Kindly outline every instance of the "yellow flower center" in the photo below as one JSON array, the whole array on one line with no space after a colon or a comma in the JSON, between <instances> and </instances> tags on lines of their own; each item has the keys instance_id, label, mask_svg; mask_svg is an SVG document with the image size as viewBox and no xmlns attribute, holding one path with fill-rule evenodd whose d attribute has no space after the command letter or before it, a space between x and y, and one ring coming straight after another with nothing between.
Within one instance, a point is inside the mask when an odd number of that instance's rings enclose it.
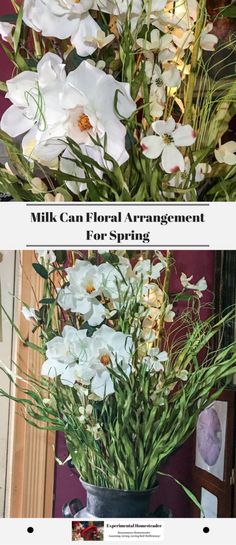
<instances>
[{"instance_id":1,"label":"yellow flower center","mask_svg":"<svg viewBox=\"0 0 236 545\"><path fill-rule=\"evenodd\" d=\"M111 360L110 361L110 356L107 354L103 354L100 358L100 362L103 364L101 365L108 366Z\"/></svg>"},{"instance_id":2,"label":"yellow flower center","mask_svg":"<svg viewBox=\"0 0 236 545\"><path fill-rule=\"evenodd\" d=\"M169 144L173 142L173 137L172 139L171 135L167 134L164 134L162 137L163 140L165 144Z\"/></svg>"},{"instance_id":3,"label":"yellow flower center","mask_svg":"<svg viewBox=\"0 0 236 545\"><path fill-rule=\"evenodd\" d=\"M95 291L95 288L92 283L88 283L86 286L86 288L85 288L87 293L90 294L94 291Z\"/></svg>"},{"instance_id":4,"label":"yellow flower center","mask_svg":"<svg viewBox=\"0 0 236 545\"><path fill-rule=\"evenodd\" d=\"M78 125L81 131L85 131L93 128L92 127L92 126L87 115L82 113L78 120Z\"/></svg>"}]
</instances>

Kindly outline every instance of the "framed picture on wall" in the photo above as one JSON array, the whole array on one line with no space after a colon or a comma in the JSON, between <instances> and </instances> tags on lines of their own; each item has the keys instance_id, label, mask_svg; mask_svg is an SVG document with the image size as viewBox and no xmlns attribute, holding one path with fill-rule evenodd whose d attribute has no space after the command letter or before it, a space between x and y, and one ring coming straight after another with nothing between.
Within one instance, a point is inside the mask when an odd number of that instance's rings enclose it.
<instances>
[{"instance_id":1,"label":"framed picture on wall","mask_svg":"<svg viewBox=\"0 0 236 545\"><path fill-rule=\"evenodd\" d=\"M201 413L199 417L195 437L195 449L193 463L193 489L204 511L205 517L236 517L236 495L235 480L236 458L236 393L235 378L218 400L214 401L211 406ZM221 251L216 253L215 301L216 311L221 312L231 307L236 309L236 251ZM225 329L221 341L226 347L235 339L236 331L235 322L233 321ZM193 516L201 517L200 510L193 506ZM217 339L214 347L216 351L220 339Z\"/></svg>"},{"instance_id":2,"label":"framed picture on wall","mask_svg":"<svg viewBox=\"0 0 236 545\"><path fill-rule=\"evenodd\" d=\"M201 413L199 417L195 438L195 458L193 472L193 488L196 495L202 506L206 517L233 517L233 498L234 476L235 454L235 417L236 395L234 388L224 391L219 400L215 401L209 408ZM194 516L201 516L200 511L194 507Z\"/></svg>"}]
</instances>

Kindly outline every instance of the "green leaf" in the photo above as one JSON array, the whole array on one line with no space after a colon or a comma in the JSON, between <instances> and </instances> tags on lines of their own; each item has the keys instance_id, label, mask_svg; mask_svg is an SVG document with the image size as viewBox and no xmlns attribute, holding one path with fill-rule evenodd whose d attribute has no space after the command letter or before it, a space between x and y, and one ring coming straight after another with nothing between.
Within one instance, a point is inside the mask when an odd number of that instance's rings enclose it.
<instances>
[{"instance_id":1,"label":"green leaf","mask_svg":"<svg viewBox=\"0 0 236 545\"><path fill-rule=\"evenodd\" d=\"M43 298L45 299L41 299L39 302L40 304L45 305L50 305L54 303L56 301L52 298Z\"/></svg>"},{"instance_id":2,"label":"green leaf","mask_svg":"<svg viewBox=\"0 0 236 545\"><path fill-rule=\"evenodd\" d=\"M170 478L175 481L175 483L179 485L183 490L186 494L191 500L198 508L203 515L204 518L205 516L202 506L194 494L184 485L178 480L171 475L158 471L158 474L162 476L164 476Z\"/></svg>"},{"instance_id":3,"label":"green leaf","mask_svg":"<svg viewBox=\"0 0 236 545\"><path fill-rule=\"evenodd\" d=\"M225 8L222 9L221 13L224 17L235 18L236 18L236 5L234 4L235 5L230 5Z\"/></svg>"},{"instance_id":4,"label":"green leaf","mask_svg":"<svg viewBox=\"0 0 236 545\"><path fill-rule=\"evenodd\" d=\"M17 18L17 14L7 14L5 15L1 15L0 18L0 22L7 22L11 24L16 24Z\"/></svg>"},{"instance_id":5,"label":"green leaf","mask_svg":"<svg viewBox=\"0 0 236 545\"><path fill-rule=\"evenodd\" d=\"M14 49L15 53L17 53L20 39L22 27L23 17L23 4L20 8L19 12L17 17L16 26L13 36L13 41Z\"/></svg>"},{"instance_id":6,"label":"green leaf","mask_svg":"<svg viewBox=\"0 0 236 545\"><path fill-rule=\"evenodd\" d=\"M42 264L38 263L33 263L32 265L34 269L40 276L46 280L48 279L48 272L47 270Z\"/></svg>"}]
</instances>

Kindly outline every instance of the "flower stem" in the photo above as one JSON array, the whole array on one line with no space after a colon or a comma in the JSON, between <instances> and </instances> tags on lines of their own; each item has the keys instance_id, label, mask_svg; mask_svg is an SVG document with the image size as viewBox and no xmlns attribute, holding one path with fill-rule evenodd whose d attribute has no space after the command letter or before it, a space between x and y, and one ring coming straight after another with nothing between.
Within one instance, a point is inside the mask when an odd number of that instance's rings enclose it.
<instances>
[{"instance_id":1,"label":"flower stem","mask_svg":"<svg viewBox=\"0 0 236 545\"><path fill-rule=\"evenodd\" d=\"M42 52L40 40L38 33L34 30L32 30L33 39L34 43L35 54L37 59L41 59L42 57Z\"/></svg>"},{"instance_id":2,"label":"flower stem","mask_svg":"<svg viewBox=\"0 0 236 545\"><path fill-rule=\"evenodd\" d=\"M171 252L167 250L166 259L166 267L165 274L162 291L163 291L163 305L162 312L159 323L157 335L157 347L161 350L160 346L162 338L164 325L165 321L165 314L167 306L169 302L168 293L170 280L171 266Z\"/></svg>"},{"instance_id":3,"label":"flower stem","mask_svg":"<svg viewBox=\"0 0 236 545\"><path fill-rule=\"evenodd\" d=\"M191 64L190 73L188 81L187 90L185 100L185 110L183 118L183 124L192 124L192 108L194 91L197 77L198 67L198 59L200 47L200 41L201 33L204 27L205 22L206 10L206 0L200 0L199 5L195 30L194 42L193 47L191 59Z\"/></svg>"}]
</instances>

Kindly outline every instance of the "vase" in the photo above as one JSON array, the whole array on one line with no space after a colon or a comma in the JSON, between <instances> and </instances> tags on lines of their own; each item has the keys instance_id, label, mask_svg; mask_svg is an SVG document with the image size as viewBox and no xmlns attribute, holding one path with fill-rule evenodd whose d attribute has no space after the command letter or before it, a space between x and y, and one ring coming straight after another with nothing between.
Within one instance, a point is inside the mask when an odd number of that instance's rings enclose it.
<instances>
[{"instance_id":1,"label":"vase","mask_svg":"<svg viewBox=\"0 0 236 545\"><path fill-rule=\"evenodd\" d=\"M157 491L158 486L145 491L139 491L112 489L93 485L80 480L81 483L87 494L87 498L86 507L83 507L81 502L77 499L71 501L63 506L63 515L70 518L72 517L81 519L86 518L100 519L107 518L139 518L154 517L158 516L163 517L167 517L171 516L169 511L161 505L155 512L152 512L152 501Z\"/></svg>"}]
</instances>

